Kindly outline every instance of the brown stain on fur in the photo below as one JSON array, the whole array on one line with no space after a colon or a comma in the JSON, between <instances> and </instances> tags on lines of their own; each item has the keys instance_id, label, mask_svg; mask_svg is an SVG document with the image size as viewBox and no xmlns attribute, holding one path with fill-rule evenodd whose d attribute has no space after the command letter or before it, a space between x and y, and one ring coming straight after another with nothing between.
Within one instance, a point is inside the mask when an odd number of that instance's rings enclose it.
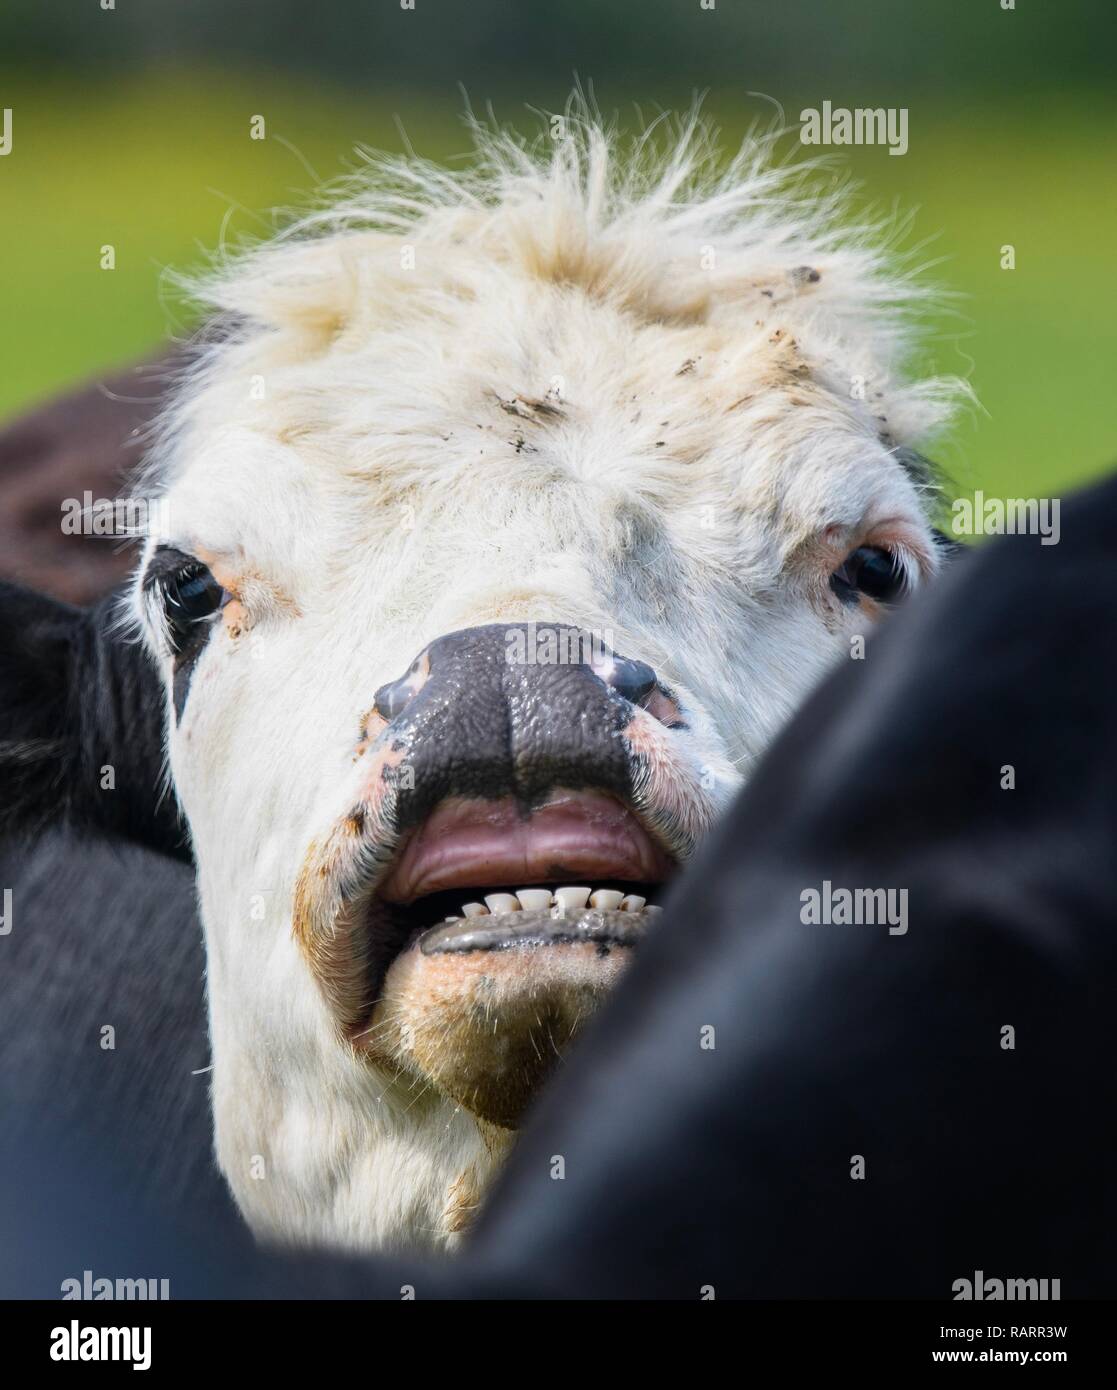
<instances>
[{"instance_id":1,"label":"brown stain on fur","mask_svg":"<svg viewBox=\"0 0 1117 1390\"><path fill-rule=\"evenodd\" d=\"M323 850L313 841L309 847L296 881L293 898L292 933L296 943L333 1012L341 1039L361 1020L365 1004L363 982L362 924L357 911L344 906L335 914L334 904L329 901L329 885L337 881L342 851L332 841ZM345 822L350 835L357 834L354 815Z\"/></svg>"},{"instance_id":2,"label":"brown stain on fur","mask_svg":"<svg viewBox=\"0 0 1117 1390\"><path fill-rule=\"evenodd\" d=\"M518 393L509 398L502 397L495 389L492 394L500 408L509 415L538 425L563 419L565 414L563 408L554 399L550 399L525 396Z\"/></svg>"},{"instance_id":3,"label":"brown stain on fur","mask_svg":"<svg viewBox=\"0 0 1117 1390\"><path fill-rule=\"evenodd\" d=\"M446 1204L443 1214L443 1224L448 1233L459 1233L466 1230L472 1223L481 1204L481 1184L475 1168L471 1166L462 1171L451 1184L447 1194Z\"/></svg>"},{"instance_id":4,"label":"brown stain on fur","mask_svg":"<svg viewBox=\"0 0 1117 1390\"><path fill-rule=\"evenodd\" d=\"M256 623L258 610L273 610L289 618L301 618L301 609L290 593L255 569L250 568L236 569L211 552L199 546L195 554L207 566L217 582L232 596L222 611L222 620L226 631L231 639L235 640L252 630Z\"/></svg>"},{"instance_id":5,"label":"brown stain on fur","mask_svg":"<svg viewBox=\"0 0 1117 1390\"><path fill-rule=\"evenodd\" d=\"M380 735L387 726L388 722L373 706L362 718L360 724L360 736L355 751L355 758L362 757L376 741Z\"/></svg>"}]
</instances>

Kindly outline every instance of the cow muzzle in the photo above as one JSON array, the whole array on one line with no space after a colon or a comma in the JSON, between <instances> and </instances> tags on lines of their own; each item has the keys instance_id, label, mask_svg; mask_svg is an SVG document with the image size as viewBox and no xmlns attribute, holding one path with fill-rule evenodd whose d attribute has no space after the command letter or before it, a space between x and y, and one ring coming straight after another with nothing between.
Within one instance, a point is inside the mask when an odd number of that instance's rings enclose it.
<instances>
[{"instance_id":1,"label":"cow muzzle","mask_svg":"<svg viewBox=\"0 0 1117 1390\"><path fill-rule=\"evenodd\" d=\"M420 1078L483 1120L512 1129L554 1064L619 976L657 911L654 896L692 846L702 792L678 744L686 719L675 697L645 662L618 655L581 630L564 625L499 624L451 633L431 643L400 678L377 690L357 747L359 792L349 811L307 855L296 890L295 932L349 1046L365 1058Z\"/></svg>"}]
</instances>

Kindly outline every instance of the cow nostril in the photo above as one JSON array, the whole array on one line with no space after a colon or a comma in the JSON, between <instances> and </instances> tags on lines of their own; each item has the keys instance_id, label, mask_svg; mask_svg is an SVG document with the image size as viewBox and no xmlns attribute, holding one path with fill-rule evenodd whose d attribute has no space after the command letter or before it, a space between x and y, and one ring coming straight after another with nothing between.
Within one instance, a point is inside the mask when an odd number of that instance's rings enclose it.
<instances>
[{"instance_id":1,"label":"cow nostril","mask_svg":"<svg viewBox=\"0 0 1117 1390\"><path fill-rule=\"evenodd\" d=\"M633 703L639 703L653 691L658 683L655 671L643 661L614 656L611 669L602 673L603 679L622 696Z\"/></svg>"},{"instance_id":2,"label":"cow nostril","mask_svg":"<svg viewBox=\"0 0 1117 1390\"><path fill-rule=\"evenodd\" d=\"M385 684L376 691L374 698L374 708L386 721L390 722L400 715L415 693L409 677Z\"/></svg>"}]
</instances>

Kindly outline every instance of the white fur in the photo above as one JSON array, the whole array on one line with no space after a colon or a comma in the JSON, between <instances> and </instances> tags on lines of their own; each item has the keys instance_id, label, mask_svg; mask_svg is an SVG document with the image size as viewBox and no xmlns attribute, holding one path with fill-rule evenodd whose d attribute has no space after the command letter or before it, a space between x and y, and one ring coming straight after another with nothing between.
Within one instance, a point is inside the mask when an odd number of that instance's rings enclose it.
<instances>
[{"instance_id":1,"label":"white fur","mask_svg":"<svg viewBox=\"0 0 1117 1390\"><path fill-rule=\"evenodd\" d=\"M447 1194L462 1174L482 1187L495 1160L475 1121L414 1082L377 1073L338 1044L327 1009L290 933L293 884L308 847L347 808L359 722L379 684L398 676L431 638L471 624L523 618L564 621L613 634L617 650L651 663L680 694L693 732L669 735L713 809L723 804L769 740L871 615L837 604L827 580L843 553L883 530L908 558L913 585L934 569L926 488L897 455L944 422L958 383L902 379L909 330L904 310L923 294L863 233L843 234L836 205L812 199L758 137L718 174L702 127L692 122L664 155L650 138L626 155L599 127L567 115L567 138L530 150L504 134L480 136L476 164L457 174L414 162L374 161L338 202L221 268L201 289L202 301L226 316L226 333L207 347L165 421L157 485L168 497L172 543L223 560L253 625L236 636L218 626L196 668L183 722L169 732L170 769L193 835L207 944L217 1155L244 1213L262 1236L363 1248L407 1241L453 1244ZM539 399L559 405L561 416L536 418ZM149 626L151 648L169 671L158 632Z\"/></svg>"}]
</instances>

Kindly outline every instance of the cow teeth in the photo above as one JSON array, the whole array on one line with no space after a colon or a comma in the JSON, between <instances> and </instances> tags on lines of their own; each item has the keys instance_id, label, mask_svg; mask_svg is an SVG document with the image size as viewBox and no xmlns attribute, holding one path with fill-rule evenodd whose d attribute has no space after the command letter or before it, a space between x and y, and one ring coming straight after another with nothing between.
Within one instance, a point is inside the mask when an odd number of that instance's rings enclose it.
<instances>
[{"instance_id":1,"label":"cow teeth","mask_svg":"<svg viewBox=\"0 0 1117 1390\"><path fill-rule=\"evenodd\" d=\"M484 903L476 902L470 902L463 905L462 910L462 915L466 918L484 915L489 915L489 909Z\"/></svg>"},{"instance_id":2,"label":"cow teeth","mask_svg":"<svg viewBox=\"0 0 1117 1390\"><path fill-rule=\"evenodd\" d=\"M548 909L552 904L552 895L549 889L527 889L517 890L516 896L522 909L526 911Z\"/></svg>"},{"instance_id":3,"label":"cow teeth","mask_svg":"<svg viewBox=\"0 0 1117 1390\"><path fill-rule=\"evenodd\" d=\"M644 909L646 913L653 915L658 915L664 910L660 906L649 904Z\"/></svg>"},{"instance_id":4,"label":"cow teeth","mask_svg":"<svg viewBox=\"0 0 1117 1390\"><path fill-rule=\"evenodd\" d=\"M620 909L624 911L639 911L645 907L646 899L640 895L630 894L624 896L620 904Z\"/></svg>"},{"instance_id":5,"label":"cow teeth","mask_svg":"<svg viewBox=\"0 0 1117 1390\"><path fill-rule=\"evenodd\" d=\"M450 923L462 920L460 916L456 915L449 915L444 918L445 923Z\"/></svg>"},{"instance_id":6,"label":"cow teeth","mask_svg":"<svg viewBox=\"0 0 1117 1390\"><path fill-rule=\"evenodd\" d=\"M589 902L592 907L604 911L610 911L617 910L624 898L624 894L620 891L603 889L595 891L590 897Z\"/></svg>"},{"instance_id":7,"label":"cow teeth","mask_svg":"<svg viewBox=\"0 0 1117 1390\"><path fill-rule=\"evenodd\" d=\"M577 910L585 907L590 895L590 888L577 886L558 887L554 891L554 902L561 912Z\"/></svg>"},{"instance_id":8,"label":"cow teeth","mask_svg":"<svg viewBox=\"0 0 1117 1390\"><path fill-rule=\"evenodd\" d=\"M520 910L520 903L514 895L509 893L495 893L486 896L485 901L492 914L501 914Z\"/></svg>"}]
</instances>

